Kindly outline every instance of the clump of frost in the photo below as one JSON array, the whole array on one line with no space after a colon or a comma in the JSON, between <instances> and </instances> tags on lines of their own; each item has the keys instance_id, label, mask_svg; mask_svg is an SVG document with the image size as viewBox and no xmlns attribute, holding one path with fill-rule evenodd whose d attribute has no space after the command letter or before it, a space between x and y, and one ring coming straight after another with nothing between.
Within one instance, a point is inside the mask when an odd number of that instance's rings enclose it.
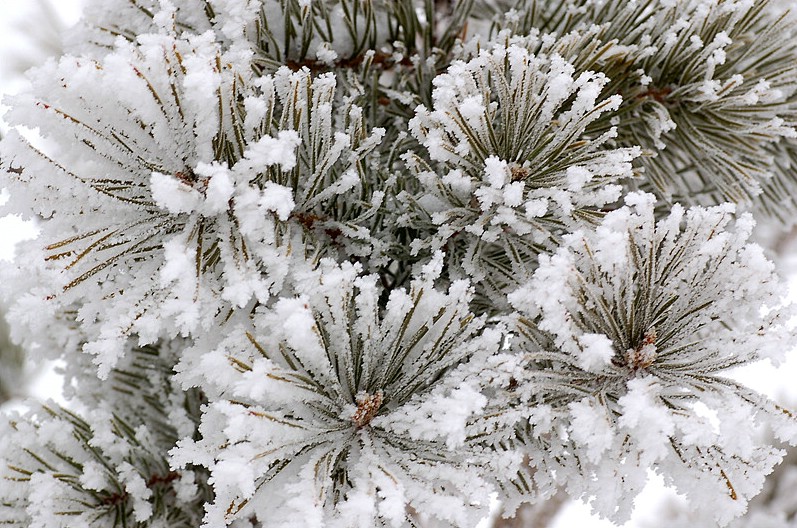
<instances>
[{"instance_id":1,"label":"clump of frost","mask_svg":"<svg viewBox=\"0 0 797 528\"><path fill-rule=\"evenodd\" d=\"M362 110L352 104L336 105L336 78L331 73L314 77L306 69L296 73L286 69L254 79L250 57L224 52L210 31L197 36L142 35L136 43L118 42L115 49L97 60L67 56L34 72L32 92L17 97L9 117L13 124L44 130L41 144L34 145L15 131L2 143L7 186L21 198L7 205L8 211L51 219L43 224L37 245L44 242L46 267L57 272L37 295L40 314L58 314L80 305L71 322L81 325L87 340L84 350L93 354L104 378L123 353L125 339L135 334L143 345L162 337L187 336L213 325L222 309L266 301L283 289L287 270L304 262L296 248L322 243L333 232L342 251L367 255L372 245L368 228L357 222L379 206L382 193L367 196L362 206L350 207L341 215L334 201L351 192L362 198L359 165L377 144L384 130L366 131Z\"/></svg>"},{"instance_id":2,"label":"clump of frost","mask_svg":"<svg viewBox=\"0 0 797 528\"><path fill-rule=\"evenodd\" d=\"M489 329L469 312L470 287L464 282L453 283L447 293L433 287L437 275L431 270L425 279L414 281L409 291L393 290L383 313L377 308L380 291L374 276L360 276L358 266L323 261L319 270L300 278L299 297L282 299L271 308L258 310L249 324L234 328L224 339L211 345L197 344L178 368L183 384L206 386L211 403L202 415L200 440L182 439L171 455L175 468L197 463L209 468L216 498L208 507L203 527L216 528L253 514L275 526L293 526L299 517L312 526L405 526L409 508L429 513L447 526L471 526L489 510L490 494L496 489L483 470L490 457L468 441L469 418L483 411L488 402L478 387L458 376L447 378L446 371L476 354L489 355L497 351L502 333Z\"/></svg>"},{"instance_id":3,"label":"clump of frost","mask_svg":"<svg viewBox=\"0 0 797 528\"><path fill-rule=\"evenodd\" d=\"M780 407L722 375L730 368L765 358L780 360L790 341L785 323L791 308L781 306L781 284L759 247L747 242L753 224L749 215L734 216L734 207L728 204L709 208L674 206L669 216L654 220L654 196L635 192L626 196L626 206L609 213L595 230L581 230L564 237L564 245L552 255L542 255L533 279L508 297L520 314L513 346L528 364L516 391L532 403L538 390L542 399L555 402L550 422L532 423L526 440L531 458L538 461L536 478L564 485L572 496L588 498L594 510L619 522L629 517L633 495L640 491L650 467L691 500L722 505L714 510L715 520L723 526L744 512L746 502L761 489L764 479L783 454L758 440L755 426L771 425L780 439L795 442L797 430ZM704 406L720 417L721 431L696 406ZM724 427L732 427L733 435L724 433Z\"/></svg>"},{"instance_id":4,"label":"clump of frost","mask_svg":"<svg viewBox=\"0 0 797 528\"><path fill-rule=\"evenodd\" d=\"M0 425L3 441L0 451L0 477L15 484L0 486L0 499L3 505L0 515L0 522L34 528L117 527L120 519L134 519L139 523L179 527L196 526L197 500L201 501L196 472L185 469L180 475L171 471L164 457L168 441L160 444L146 426L124 421L104 411L93 411L84 418L74 412L52 405L42 405L24 415L14 415Z\"/></svg>"},{"instance_id":5,"label":"clump of frost","mask_svg":"<svg viewBox=\"0 0 797 528\"><path fill-rule=\"evenodd\" d=\"M605 148L616 133L613 129L594 137L584 133L591 123L617 109L621 102L620 95L604 97L601 92L609 80L601 73L579 72L551 46L545 47L536 55L520 45L492 44L469 61L454 61L446 72L433 79L432 109L419 105L409 125L412 133L422 144L426 152L404 156L406 161L418 178L423 195L409 202L424 210L417 223L432 232L431 238L415 240L413 250L460 246L448 255L454 265L476 280L493 280L496 270L481 261L495 258L494 253L506 252L507 268L512 270L512 255L518 253L532 259L544 247L551 247L562 232L579 224L582 214L619 199L620 187L614 182L632 175L631 161L639 154L638 148Z\"/></svg>"}]
</instances>

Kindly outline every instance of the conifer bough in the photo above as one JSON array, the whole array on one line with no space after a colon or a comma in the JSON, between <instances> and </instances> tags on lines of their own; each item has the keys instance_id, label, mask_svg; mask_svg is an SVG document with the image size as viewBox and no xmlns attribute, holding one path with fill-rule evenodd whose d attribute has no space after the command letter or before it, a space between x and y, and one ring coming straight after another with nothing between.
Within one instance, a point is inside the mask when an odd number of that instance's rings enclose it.
<instances>
[{"instance_id":1,"label":"conifer bough","mask_svg":"<svg viewBox=\"0 0 797 528\"><path fill-rule=\"evenodd\" d=\"M687 498L693 510L712 503L710 524L736 524L797 435L797 416L729 377L730 369L761 360L780 362L793 352L793 310L767 250L750 241L755 224L790 228L795 216L797 80L796 16L777 2L742 0L535 1L93 0L61 56L29 72L30 89L6 100L11 131L0 143L0 177L12 196L4 210L39 220L41 235L19 247L17 262L2 269L11 335L32 361L62 359L67 406L31 401L26 412L6 413L0 427L0 524L33 527L474 527L499 507L497 526L563 492L617 523L627 520L651 469Z\"/></svg>"}]
</instances>

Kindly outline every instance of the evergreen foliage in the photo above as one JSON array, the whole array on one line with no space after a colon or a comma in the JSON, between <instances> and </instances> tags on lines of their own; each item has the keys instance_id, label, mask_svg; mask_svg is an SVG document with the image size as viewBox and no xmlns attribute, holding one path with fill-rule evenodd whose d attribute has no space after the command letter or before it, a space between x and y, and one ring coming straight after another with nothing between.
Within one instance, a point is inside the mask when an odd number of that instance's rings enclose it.
<instances>
[{"instance_id":1,"label":"evergreen foliage","mask_svg":"<svg viewBox=\"0 0 797 528\"><path fill-rule=\"evenodd\" d=\"M789 226L795 217L797 74L796 14L765 0L512 1L341 0L92 0L61 57L30 71L30 90L7 100L12 131L0 143L0 177L12 196L4 210L40 220L41 236L20 248L18 261L2 270L11 336L32 360L61 359L66 405L32 402L0 424L0 524L40 527L270 527L477 526L498 500L505 519L566 493L612 521L625 521L652 468L693 505L714 504L708 524L744 526L744 512L797 435L793 413L733 379L733 368L764 360L779 362L793 352L793 309L767 250L750 241L755 223ZM770 515L774 527L787 527L789 518Z\"/></svg>"},{"instance_id":2,"label":"evergreen foliage","mask_svg":"<svg viewBox=\"0 0 797 528\"><path fill-rule=\"evenodd\" d=\"M0 320L0 403L4 402L13 397L17 397L22 396L22 391L25 375L24 352L22 348L12 342L10 338L8 325L4 320Z\"/></svg>"}]
</instances>

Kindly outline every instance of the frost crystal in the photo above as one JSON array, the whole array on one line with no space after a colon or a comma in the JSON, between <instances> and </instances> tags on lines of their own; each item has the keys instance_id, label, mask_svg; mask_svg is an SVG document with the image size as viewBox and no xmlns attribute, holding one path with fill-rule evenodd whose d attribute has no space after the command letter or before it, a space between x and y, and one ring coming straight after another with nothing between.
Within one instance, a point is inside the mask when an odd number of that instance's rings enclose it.
<instances>
[{"instance_id":1,"label":"frost crystal","mask_svg":"<svg viewBox=\"0 0 797 528\"><path fill-rule=\"evenodd\" d=\"M0 520L3 524L35 528L116 527L119 519L130 516L138 522L158 526L189 527L199 522L194 505L202 500L194 470L170 471L161 449L170 443L150 436L145 426L134 429L134 425L110 414L95 412L85 419L70 411L53 406L42 406L38 411L15 417L1 429L4 441L0 451L0 476L4 483L13 480L21 486L0 486L0 499L4 505L0 512Z\"/></svg>"},{"instance_id":2,"label":"frost crystal","mask_svg":"<svg viewBox=\"0 0 797 528\"><path fill-rule=\"evenodd\" d=\"M638 149L604 149L614 130L595 138L584 134L591 122L619 107L621 97L600 95L608 80L603 74L588 72L577 74L574 67L551 48L536 55L518 45L496 45L470 60L453 62L446 73L434 78L433 109L419 106L409 126L426 150L429 161L413 155L406 159L423 185L423 203L436 232L425 244L433 249L446 248L466 274L478 280L512 284L523 267L519 260L532 257L559 236L563 226L574 226L596 208L618 199L620 188L612 183L631 175L631 162L638 154ZM485 266L484 260L497 261L496 252L505 254L501 268ZM487 269L501 273L488 278ZM416 250L424 247L416 240Z\"/></svg>"},{"instance_id":3,"label":"frost crystal","mask_svg":"<svg viewBox=\"0 0 797 528\"><path fill-rule=\"evenodd\" d=\"M543 524L567 497L584 500L604 517L623 522L652 469L696 508L714 506L691 525L728 525L750 505L787 500L776 492L754 499L782 454L777 443L797 441L795 414L733 380L731 369L765 359L777 364L793 353L795 319L767 250L747 241L771 238L773 216L786 226L797 220L797 38L797 20L776 0L551 1L87 0L87 11L55 58L28 72L29 87L2 102L9 130L0 143L0 185L10 193L3 210L36 221L40 238L19 245L16 263L0 263L0 297L15 352L0 351L0 403L26 391L19 374L41 360L57 359L65 406L29 402L0 425L0 525L45 528L462 527ZM737 526L791 522L760 506ZM772 480L789 487L792 463Z\"/></svg>"},{"instance_id":4,"label":"frost crystal","mask_svg":"<svg viewBox=\"0 0 797 528\"><path fill-rule=\"evenodd\" d=\"M595 232L579 231L565 237L564 246L551 256L542 256L533 279L508 297L521 314L517 328L521 338L514 345L528 362L522 385L527 382L531 401L554 402L555 426L528 435L529 449L573 495L593 496L594 510L618 520L627 519L631 499L640 486L617 488L605 485L608 478L642 483L649 466L693 500L708 500L723 506L714 510L718 523L725 524L744 510L746 501L760 489L764 477L779 459L780 452L759 444L752 424L770 423L783 440L795 441L793 425L780 408L722 375L730 368L764 358L780 359L790 340L783 324L785 315L776 308L781 290L771 263L762 257L760 248L747 242L752 224L748 215L739 216L732 228L733 208L729 206L685 209L675 206L668 217L655 221L653 195L633 193L626 196L626 206L608 214ZM696 408L702 405L734 423L747 423L731 436L722 435ZM543 443L538 437L547 431L551 436Z\"/></svg>"},{"instance_id":5,"label":"frost crystal","mask_svg":"<svg viewBox=\"0 0 797 528\"><path fill-rule=\"evenodd\" d=\"M124 44L98 62L68 57L39 71L34 81L36 95L20 97L11 118L17 123L54 131L45 135L45 145L40 149L16 134L5 143L12 153L3 161L16 177L9 183L32 192L30 203L19 201L13 207L53 219L42 227L49 263L62 272L45 299L60 306L83 303L77 319L94 334L84 349L96 355L102 377L107 375L121 354L124 340L134 332L143 344L178 332L185 335L210 325L225 306L243 307L255 298L262 302L280 290L293 247L305 244L298 238L306 229L323 234L349 218L326 212L331 201L360 185L359 173L351 167L368 153L380 131L368 139L354 107L347 108L350 130L336 131L332 106L336 84L332 74L313 79L308 72L281 71L257 80L245 73L248 63L233 66L206 33L189 40L149 35L139 46ZM267 106L243 117L236 102L254 98ZM277 111L283 114L275 131L271 120ZM45 192L58 180L60 195ZM352 238L366 238L367 234L351 232ZM75 206L59 208L65 199ZM70 78L70 83L57 83L57 78Z\"/></svg>"},{"instance_id":6,"label":"frost crystal","mask_svg":"<svg viewBox=\"0 0 797 528\"><path fill-rule=\"evenodd\" d=\"M199 347L189 353L203 377L196 379L195 369L182 369L183 383L211 386L215 395L202 418L200 441L182 440L172 454L175 465L202 464L209 468L217 499L208 509L203 526L216 528L253 513L275 526L293 526L299 517L309 526L405 526L412 511L427 511L449 526L471 526L488 511L492 484L471 461L486 457L465 438L469 417L484 408L486 400L474 386L446 382L445 371L477 353L488 355L498 349L501 333L490 331L468 311L469 286L455 282L446 294L432 287L434 276L414 283L409 291L393 290L382 315L377 308L379 291L372 276L358 277L358 267L323 262L320 270L303 277L300 297L280 300L273 308L256 313L249 328L240 326L211 350Z\"/></svg>"}]
</instances>

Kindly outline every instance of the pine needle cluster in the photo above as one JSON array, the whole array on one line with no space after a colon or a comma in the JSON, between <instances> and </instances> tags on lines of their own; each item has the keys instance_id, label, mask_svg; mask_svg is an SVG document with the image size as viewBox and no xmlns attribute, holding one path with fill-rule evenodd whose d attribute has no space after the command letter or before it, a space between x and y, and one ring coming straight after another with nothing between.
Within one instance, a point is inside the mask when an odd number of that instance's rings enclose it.
<instances>
[{"instance_id":1,"label":"pine needle cluster","mask_svg":"<svg viewBox=\"0 0 797 528\"><path fill-rule=\"evenodd\" d=\"M780 362L793 352L793 308L781 297L785 287L765 249L752 242L755 223L791 225L794 217L797 68L795 14L765 0L514 1L346 0L95 0L71 35L64 56L30 71L30 89L6 101L12 132L0 142L0 177L12 195L4 210L39 220L41 236L19 248L22 259L2 270L2 292L9 302L10 333L32 359L62 359L66 405L35 402L0 425L0 523L22 526L383 527L477 526L498 499L505 517L562 493L587 502L600 516L623 522L652 469L693 504L716 503L710 522L725 526L742 515L784 453L775 442L797 443L797 422L791 412L732 379L732 369L762 360Z\"/></svg>"}]
</instances>

